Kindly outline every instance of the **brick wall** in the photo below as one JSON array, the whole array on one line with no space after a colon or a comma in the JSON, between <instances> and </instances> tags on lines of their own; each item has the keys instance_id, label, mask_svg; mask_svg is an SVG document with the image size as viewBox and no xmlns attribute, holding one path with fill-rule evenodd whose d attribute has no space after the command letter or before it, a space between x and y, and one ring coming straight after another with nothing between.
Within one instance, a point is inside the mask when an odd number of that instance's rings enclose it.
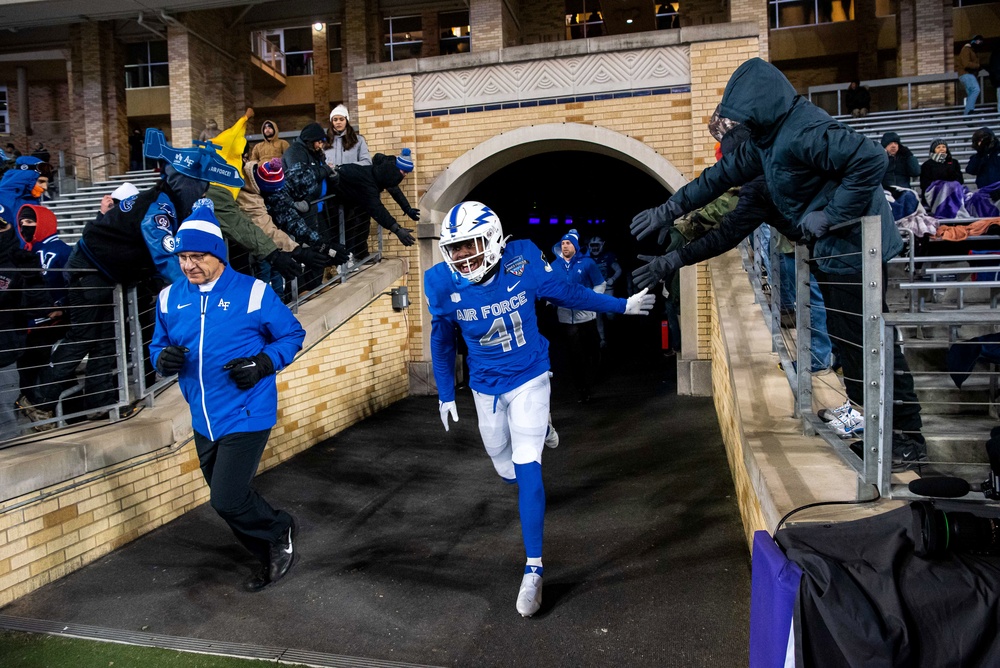
<instances>
[{"instance_id":1,"label":"brick wall","mask_svg":"<svg viewBox=\"0 0 1000 668\"><path fill-rule=\"evenodd\" d=\"M312 26L313 70L312 78L315 119L320 121L326 128L328 124L329 114L331 108L329 104L330 97L329 84L329 57L328 38L326 30L326 23L321 30L317 30Z\"/></svg>"},{"instance_id":2,"label":"brick wall","mask_svg":"<svg viewBox=\"0 0 1000 668\"><path fill-rule=\"evenodd\" d=\"M540 0L536 2L521 2L519 21L521 28L522 37L521 44L532 44L562 41L566 39L565 4L562 0Z\"/></svg>"},{"instance_id":3,"label":"brick wall","mask_svg":"<svg viewBox=\"0 0 1000 668\"><path fill-rule=\"evenodd\" d=\"M62 150L73 152L72 131L72 110L69 106L69 85L67 81L51 81L33 82L28 80L28 102L33 132L31 136L25 135L22 115L22 111L19 107L19 91L16 80L1 82L7 87L8 105L9 136L0 136L1 143L13 142L18 150L26 155L31 153L36 142L41 142L50 151L52 167L58 167L58 152Z\"/></svg>"},{"instance_id":4,"label":"brick wall","mask_svg":"<svg viewBox=\"0 0 1000 668\"><path fill-rule=\"evenodd\" d=\"M475 53L498 50L505 46L503 11L503 0L471 0L470 5L471 50Z\"/></svg>"},{"instance_id":5,"label":"brick wall","mask_svg":"<svg viewBox=\"0 0 1000 668\"><path fill-rule=\"evenodd\" d=\"M768 60L769 21L768 16L769 7L767 0L730 0L730 14L729 21L734 22L754 22L758 24L759 44L759 56Z\"/></svg>"},{"instance_id":6,"label":"brick wall","mask_svg":"<svg viewBox=\"0 0 1000 668\"><path fill-rule=\"evenodd\" d=\"M169 450L163 450L0 504L0 606L93 561L207 501L209 492L202 478L193 442L188 441ZM393 312L389 298L381 295L361 313L314 345L278 375L279 418L261 462L261 471L272 467L400 399L408 393L406 362L409 356L405 312Z\"/></svg>"}]
</instances>

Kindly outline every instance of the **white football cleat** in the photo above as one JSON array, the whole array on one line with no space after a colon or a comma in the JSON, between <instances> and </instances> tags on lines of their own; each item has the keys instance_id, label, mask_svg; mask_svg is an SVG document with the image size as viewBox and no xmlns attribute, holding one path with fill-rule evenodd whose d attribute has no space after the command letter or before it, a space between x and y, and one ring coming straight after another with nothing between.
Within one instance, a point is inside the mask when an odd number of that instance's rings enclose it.
<instances>
[{"instance_id":1,"label":"white football cleat","mask_svg":"<svg viewBox=\"0 0 1000 668\"><path fill-rule=\"evenodd\" d=\"M517 611L524 617L530 617L539 610L542 602L542 577L533 573L527 573L523 577L516 604Z\"/></svg>"}]
</instances>

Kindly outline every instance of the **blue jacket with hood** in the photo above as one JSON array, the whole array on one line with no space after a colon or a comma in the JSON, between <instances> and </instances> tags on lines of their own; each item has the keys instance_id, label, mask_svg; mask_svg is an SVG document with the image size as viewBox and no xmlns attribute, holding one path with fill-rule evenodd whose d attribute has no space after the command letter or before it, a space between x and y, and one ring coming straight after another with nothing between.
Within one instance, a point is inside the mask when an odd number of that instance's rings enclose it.
<instances>
[{"instance_id":1,"label":"blue jacket with hood","mask_svg":"<svg viewBox=\"0 0 1000 668\"><path fill-rule=\"evenodd\" d=\"M39 175L36 171L28 169L11 169L3 174L0 184L0 213L6 213L5 218L9 217L11 224L16 226L16 216L22 206L26 204L40 204L40 198L32 196L32 191L38 180Z\"/></svg>"},{"instance_id":2,"label":"blue jacket with hood","mask_svg":"<svg viewBox=\"0 0 1000 668\"><path fill-rule=\"evenodd\" d=\"M305 333L299 322L267 284L226 267L211 290L205 293L185 279L163 289L158 297L155 329L149 353L154 365L164 347L171 345L183 346L189 349L178 378L183 397L190 405L194 430L214 441L230 433L259 431L273 427L277 418L277 391L275 374L266 377L248 390L240 390L223 367L231 360L266 353L273 363L276 372L288 365L301 348Z\"/></svg>"},{"instance_id":3,"label":"blue jacket with hood","mask_svg":"<svg viewBox=\"0 0 1000 668\"><path fill-rule=\"evenodd\" d=\"M833 119L825 112L799 96L783 74L772 65L756 57L743 63L729 79L720 104L720 115L746 125L752 137L673 195L687 212L706 205L731 187L742 185L763 174L775 206L793 225L800 226L803 217L812 211L824 210L833 226L867 215L881 216L882 256L885 261L899 254L903 244L881 186L887 163L886 152L872 141ZM831 230L815 241L813 252L820 270L833 274L861 273L861 224L857 223Z\"/></svg>"}]
</instances>

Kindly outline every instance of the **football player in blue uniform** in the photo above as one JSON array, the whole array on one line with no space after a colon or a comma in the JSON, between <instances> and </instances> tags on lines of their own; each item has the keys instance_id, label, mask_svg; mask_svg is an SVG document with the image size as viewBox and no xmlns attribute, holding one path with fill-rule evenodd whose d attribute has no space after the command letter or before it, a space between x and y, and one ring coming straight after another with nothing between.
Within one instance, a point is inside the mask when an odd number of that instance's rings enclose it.
<instances>
[{"instance_id":1,"label":"football player in blue uniform","mask_svg":"<svg viewBox=\"0 0 1000 668\"><path fill-rule=\"evenodd\" d=\"M527 560L516 604L517 611L527 618L539 610L542 600L542 546L545 497L541 474L542 444L554 447L559 443L549 419L550 394L548 342L538 331L534 302L541 298L565 307L645 316L651 309L655 298L643 291L625 300L596 292L558 278L532 241L506 241L498 215L482 203L468 201L454 206L443 220L439 245L445 260L426 271L424 285L432 320L431 341L433 368L438 390L440 416L447 432L450 420L458 421L454 385L457 335L464 337L469 353L470 384L474 397L482 440L498 474L509 484L517 483L520 515Z\"/></svg>"}]
</instances>

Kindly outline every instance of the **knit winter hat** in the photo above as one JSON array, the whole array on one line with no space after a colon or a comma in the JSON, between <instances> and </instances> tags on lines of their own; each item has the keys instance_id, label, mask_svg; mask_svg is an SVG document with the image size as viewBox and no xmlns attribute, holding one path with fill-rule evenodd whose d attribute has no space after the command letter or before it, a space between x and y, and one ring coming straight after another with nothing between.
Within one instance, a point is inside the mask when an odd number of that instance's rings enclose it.
<instances>
[{"instance_id":1,"label":"knit winter hat","mask_svg":"<svg viewBox=\"0 0 1000 668\"><path fill-rule=\"evenodd\" d=\"M406 173L412 172L414 165L412 158L411 150L408 148L404 148L400 151L400 155L396 157L396 164L397 168Z\"/></svg>"},{"instance_id":2,"label":"knit winter hat","mask_svg":"<svg viewBox=\"0 0 1000 668\"><path fill-rule=\"evenodd\" d=\"M125 182L113 191L111 194L112 199L120 202L136 196L140 193L139 192L135 185L129 182Z\"/></svg>"},{"instance_id":3,"label":"knit winter hat","mask_svg":"<svg viewBox=\"0 0 1000 668\"><path fill-rule=\"evenodd\" d=\"M302 129L299 137L304 143L309 144L316 141L321 141L325 140L326 136L325 132L320 124L315 122L309 124Z\"/></svg>"},{"instance_id":4,"label":"knit winter hat","mask_svg":"<svg viewBox=\"0 0 1000 668\"><path fill-rule=\"evenodd\" d=\"M566 241L570 241L573 245L576 251L580 252L579 236L578 232L574 229L572 229L564 235L559 242Z\"/></svg>"},{"instance_id":5,"label":"knit winter hat","mask_svg":"<svg viewBox=\"0 0 1000 668\"><path fill-rule=\"evenodd\" d=\"M930 154L934 154L936 147L940 145L944 145L948 150L949 148L947 143L944 139L938 138L933 140L930 146Z\"/></svg>"},{"instance_id":6,"label":"knit winter hat","mask_svg":"<svg viewBox=\"0 0 1000 668\"><path fill-rule=\"evenodd\" d=\"M339 103L330 113L329 118L332 124L334 116L343 116L349 123L350 119L348 110L345 105Z\"/></svg>"},{"instance_id":7,"label":"knit winter hat","mask_svg":"<svg viewBox=\"0 0 1000 668\"><path fill-rule=\"evenodd\" d=\"M901 144L901 139L899 135L900 134L890 131L884 133L881 139L881 145L883 148L888 146L891 143Z\"/></svg>"},{"instance_id":8,"label":"knit winter hat","mask_svg":"<svg viewBox=\"0 0 1000 668\"><path fill-rule=\"evenodd\" d=\"M272 193L280 191L283 186L284 177L283 166L281 158L274 158L268 161L260 163L254 171L254 176L261 193Z\"/></svg>"},{"instance_id":9,"label":"knit winter hat","mask_svg":"<svg viewBox=\"0 0 1000 668\"><path fill-rule=\"evenodd\" d=\"M196 201L191 214L181 225L177 231L175 253L188 252L197 252L210 253L226 264L227 252L226 245L217 219L214 213L214 204L207 198L203 198Z\"/></svg>"}]
</instances>

